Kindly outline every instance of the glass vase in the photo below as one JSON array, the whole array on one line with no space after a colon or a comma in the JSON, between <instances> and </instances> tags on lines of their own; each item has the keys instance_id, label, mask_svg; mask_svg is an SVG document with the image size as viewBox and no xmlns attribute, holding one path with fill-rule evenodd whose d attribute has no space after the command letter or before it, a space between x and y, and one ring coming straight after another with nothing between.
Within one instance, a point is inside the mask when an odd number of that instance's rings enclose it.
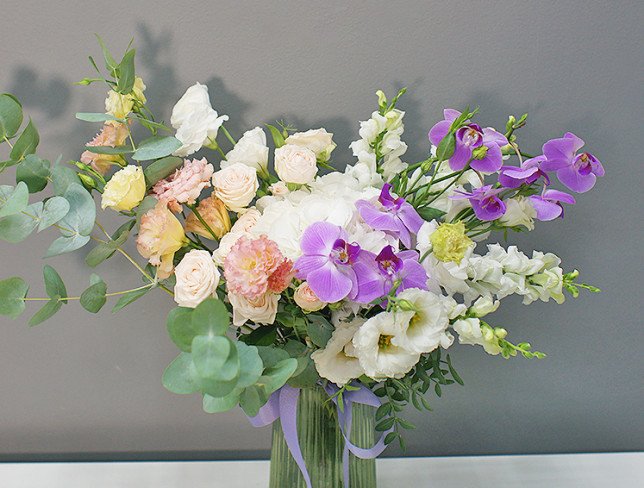
<instances>
[{"instance_id":1,"label":"glass vase","mask_svg":"<svg viewBox=\"0 0 644 488\"><path fill-rule=\"evenodd\" d=\"M324 390L320 387L301 389L297 411L297 425L298 437L302 453L311 480L312 488L376 488L376 474L375 459L360 459L349 453L349 487L343 485L344 470L343 465L343 456L344 440L338 422L337 408ZM281 426L280 421L276 420L273 425L270 471L270 488L306 488L304 477L288 449ZM362 404L353 404L353 417L350 438L353 444L365 448L371 447L375 441L375 408Z\"/></svg>"}]
</instances>

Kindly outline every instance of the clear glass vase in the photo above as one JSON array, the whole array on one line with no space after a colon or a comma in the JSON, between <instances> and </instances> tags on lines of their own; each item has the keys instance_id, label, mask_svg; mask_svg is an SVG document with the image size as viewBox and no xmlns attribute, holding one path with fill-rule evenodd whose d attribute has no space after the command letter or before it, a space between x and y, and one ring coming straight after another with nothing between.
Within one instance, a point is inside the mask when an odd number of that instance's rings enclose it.
<instances>
[{"instance_id":1,"label":"clear glass vase","mask_svg":"<svg viewBox=\"0 0 644 488\"><path fill-rule=\"evenodd\" d=\"M349 468L350 487L343 487L343 456L344 441L338 422L337 410L335 404L328 400L328 394L320 387L301 389L297 411L297 423L298 437L302 453L312 484L313 488L376 488L376 474L375 459L361 460L350 453ZM270 488L306 488L305 480L287 446L279 419L273 423L272 446L270 468ZM353 404L353 415L350 439L357 446L367 448L374 444L375 432L375 408L362 404Z\"/></svg>"}]
</instances>

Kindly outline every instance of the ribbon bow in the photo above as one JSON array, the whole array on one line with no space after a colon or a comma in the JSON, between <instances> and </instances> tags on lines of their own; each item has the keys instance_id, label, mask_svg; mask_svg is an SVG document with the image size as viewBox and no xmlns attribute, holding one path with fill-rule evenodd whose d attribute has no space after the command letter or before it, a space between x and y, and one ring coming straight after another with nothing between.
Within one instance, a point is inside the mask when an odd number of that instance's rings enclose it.
<instances>
[{"instance_id":1,"label":"ribbon bow","mask_svg":"<svg viewBox=\"0 0 644 488\"><path fill-rule=\"evenodd\" d=\"M253 427L261 427L269 425L279 418L287 446L302 474L308 488L312 488L311 480L301 450L297 432L297 406L300 392L300 388L294 388L288 385L284 386L272 394L268 401L260 410L257 416L248 418ZM354 403L377 407L381 405L379 398L370 390L362 385L356 385L358 390L348 390L343 393L342 408L340 408L338 396L334 394L339 390L335 385L329 384L323 388L331 396L338 409L338 417L340 429L345 442L343 452L344 487L349 488L349 452L361 459L373 459L382 453L386 447L384 439L389 430L383 434L372 448L361 448L351 443L350 438L352 419L352 407Z\"/></svg>"}]
</instances>

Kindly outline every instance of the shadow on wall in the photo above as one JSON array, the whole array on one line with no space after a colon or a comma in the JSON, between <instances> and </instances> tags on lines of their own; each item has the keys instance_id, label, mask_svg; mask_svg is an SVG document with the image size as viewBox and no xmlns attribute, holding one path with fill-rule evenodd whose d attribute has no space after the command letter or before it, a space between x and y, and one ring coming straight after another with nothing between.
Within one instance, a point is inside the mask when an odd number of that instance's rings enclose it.
<instances>
[{"instance_id":1,"label":"shadow on wall","mask_svg":"<svg viewBox=\"0 0 644 488\"><path fill-rule=\"evenodd\" d=\"M69 104L71 94L69 84L67 81L59 77L51 78L47 76L42 78L33 68L26 66L20 66L14 73L9 92L15 95L21 102L26 109L42 111L50 119L55 119L65 115L65 111Z\"/></svg>"}]
</instances>

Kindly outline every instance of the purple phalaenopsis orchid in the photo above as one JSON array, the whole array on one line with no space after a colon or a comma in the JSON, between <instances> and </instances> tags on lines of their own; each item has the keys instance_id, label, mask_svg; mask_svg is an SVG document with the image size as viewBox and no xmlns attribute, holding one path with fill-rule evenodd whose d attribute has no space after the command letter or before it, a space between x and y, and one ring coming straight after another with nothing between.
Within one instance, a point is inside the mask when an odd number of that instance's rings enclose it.
<instances>
[{"instance_id":1,"label":"purple phalaenopsis orchid","mask_svg":"<svg viewBox=\"0 0 644 488\"><path fill-rule=\"evenodd\" d=\"M585 145L584 141L568 131L563 138L552 139L543 145L543 153L546 159L541 165L541 169L545 171L556 171L558 179L567 187L576 192L582 193L588 191L594 186L597 176L604 176L605 172L603 166L597 158L588 152L576 153Z\"/></svg>"},{"instance_id":2,"label":"purple phalaenopsis orchid","mask_svg":"<svg viewBox=\"0 0 644 488\"><path fill-rule=\"evenodd\" d=\"M405 246L409 248L412 247L412 234L416 234L424 222L412 205L406 202L404 198L392 196L390 192L393 185L386 183L383 187L377 203L365 200L357 200L356 206L361 216L366 223L374 229L384 231L391 234L400 239Z\"/></svg>"},{"instance_id":3,"label":"purple phalaenopsis orchid","mask_svg":"<svg viewBox=\"0 0 644 488\"><path fill-rule=\"evenodd\" d=\"M542 195L533 195L529 197L530 201L536 212L536 219L543 221L547 221L554 220L555 218L564 216L564 209L561 203L574 204L576 203L575 198L573 196L561 191L551 189L549 190L545 190Z\"/></svg>"},{"instance_id":4,"label":"purple phalaenopsis orchid","mask_svg":"<svg viewBox=\"0 0 644 488\"><path fill-rule=\"evenodd\" d=\"M457 191L456 194L451 196L452 199L468 199L472 207L477 218L483 221L493 221L503 216L506 211L506 205L497 195L504 190L501 188L493 189L491 185L487 185L482 187L474 189L470 192Z\"/></svg>"},{"instance_id":5,"label":"purple phalaenopsis orchid","mask_svg":"<svg viewBox=\"0 0 644 488\"><path fill-rule=\"evenodd\" d=\"M492 128L482 128L477 124L466 121L466 125L457 130L455 136L455 150L449 161L449 166L454 171L459 171L466 167L467 163L471 160L470 167L475 170L486 173L492 173L498 171L501 167L503 162L501 148L509 143L507 138ZM460 116L461 112L451 109L444 109L444 119L433 126L428 135L430 142L436 146L447 136L454 120ZM485 147L476 158L472 159L474 155L474 149Z\"/></svg>"},{"instance_id":6,"label":"purple phalaenopsis orchid","mask_svg":"<svg viewBox=\"0 0 644 488\"><path fill-rule=\"evenodd\" d=\"M517 188L524 184L530 185L536 182L539 178L543 177L547 185L550 184L550 180L546 172L542 170L540 165L545 161L545 156L539 156L525 160L520 167L512 166L503 166L499 172L498 181L504 188Z\"/></svg>"},{"instance_id":7,"label":"purple phalaenopsis orchid","mask_svg":"<svg viewBox=\"0 0 644 488\"><path fill-rule=\"evenodd\" d=\"M377 280L377 275L370 264L375 258L374 254L361 249L359 245L347 242L347 234L341 227L325 222L316 222L307 228L303 233L300 244L303 255L294 263L297 278L307 281L310 287L320 300L330 303L336 302L348 297L352 300L359 301L358 296L361 288L370 289Z\"/></svg>"},{"instance_id":8,"label":"purple phalaenopsis orchid","mask_svg":"<svg viewBox=\"0 0 644 488\"><path fill-rule=\"evenodd\" d=\"M396 281L400 283L396 291L398 293L408 288L417 288L427 290L427 274L423 267L419 262L419 254L415 251L408 250L395 253L392 246L385 246L375 258L377 264L383 280L384 295L388 294Z\"/></svg>"}]
</instances>

